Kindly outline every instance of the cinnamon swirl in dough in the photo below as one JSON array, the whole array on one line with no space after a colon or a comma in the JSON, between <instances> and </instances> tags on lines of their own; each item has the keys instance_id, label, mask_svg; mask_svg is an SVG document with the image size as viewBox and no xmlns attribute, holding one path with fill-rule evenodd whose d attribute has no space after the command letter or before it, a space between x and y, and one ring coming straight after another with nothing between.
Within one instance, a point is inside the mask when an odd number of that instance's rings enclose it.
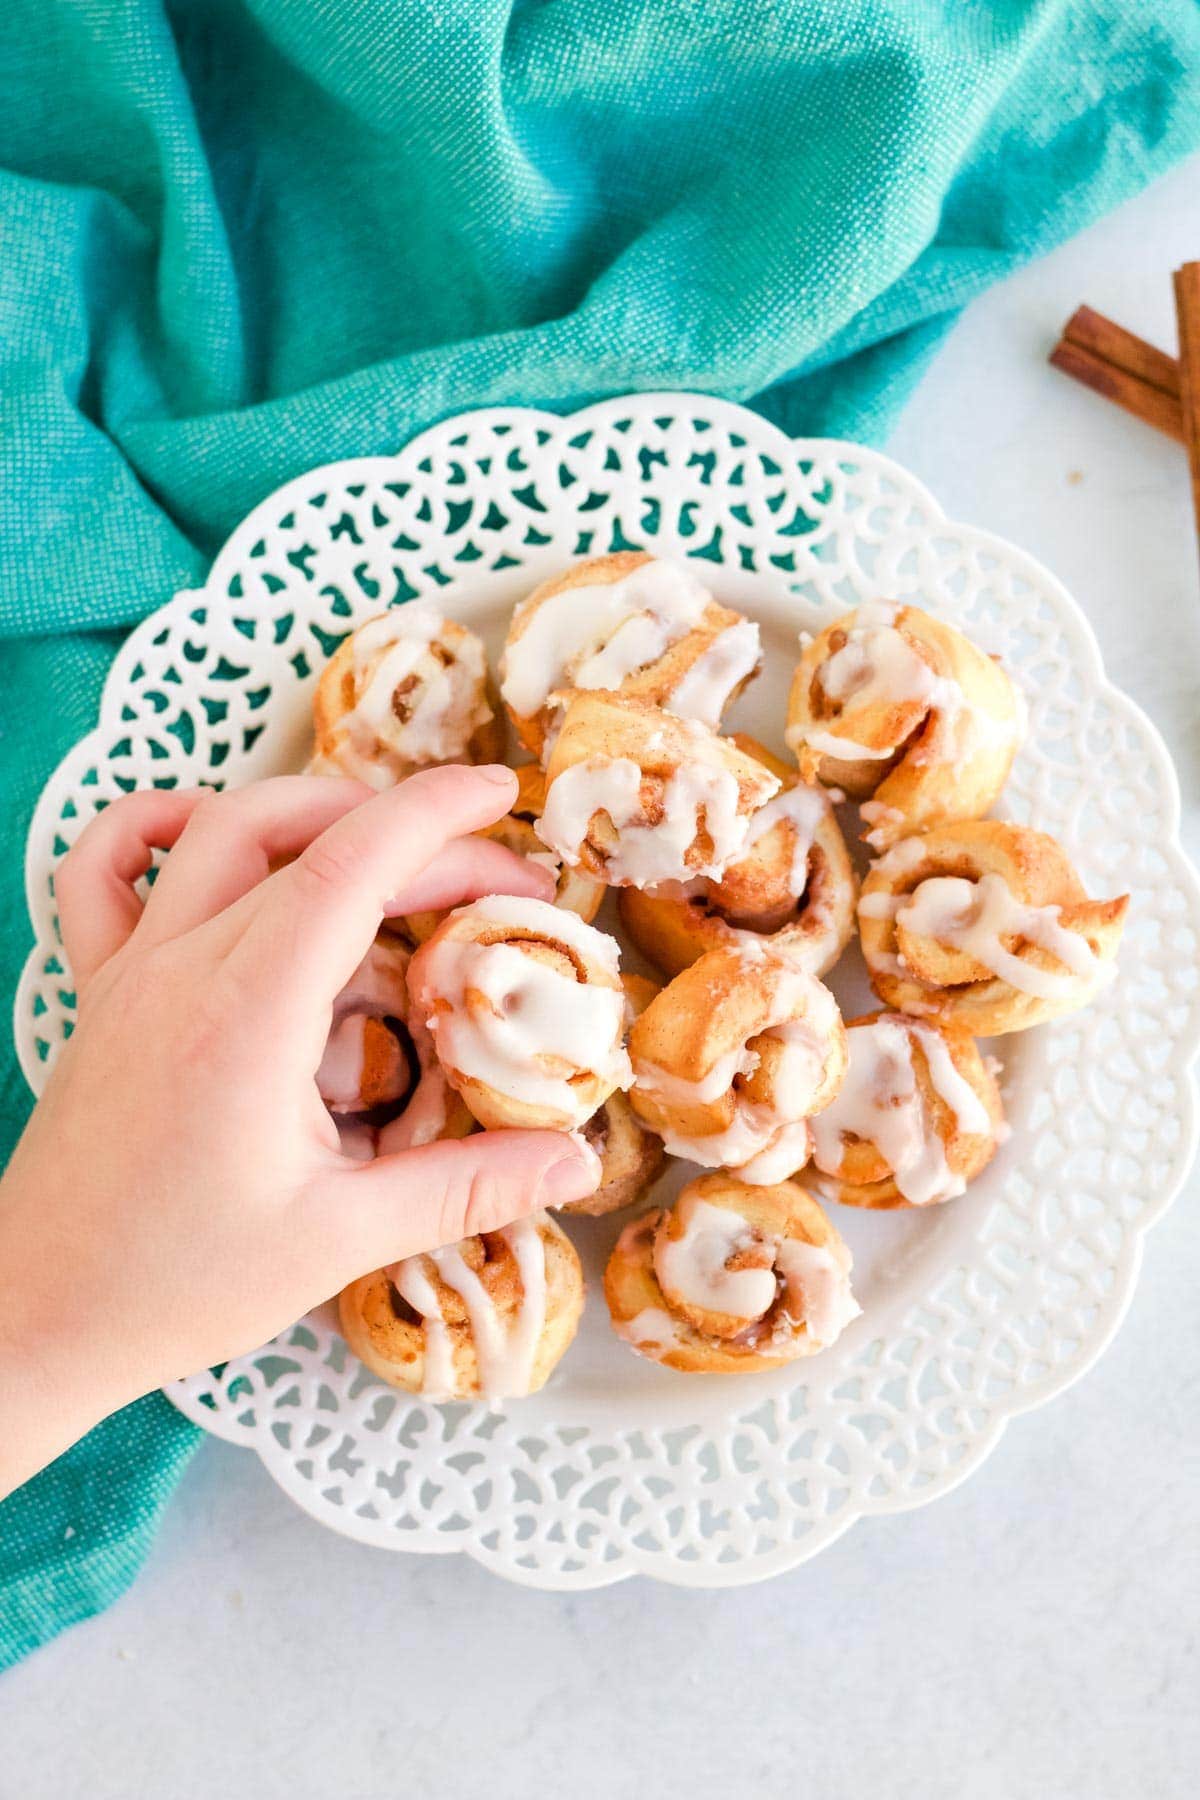
<instances>
[{"instance_id":1,"label":"cinnamon swirl in dough","mask_svg":"<svg viewBox=\"0 0 1200 1800\"><path fill-rule=\"evenodd\" d=\"M461 1137L473 1129L474 1121L462 1102L450 1091L433 1055L432 1045L421 1023L412 1017L407 988L409 952L389 931L381 931L349 983L334 1003L330 1033L316 1078L319 1094L342 1128L344 1148L356 1157L373 1152L376 1132L385 1140L379 1147L390 1150L428 1142L438 1137Z\"/></svg>"},{"instance_id":2,"label":"cinnamon swirl in dough","mask_svg":"<svg viewBox=\"0 0 1200 1800\"><path fill-rule=\"evenodd\" d=\"M795 1182L753 1187L727 1175L708 1175L689 1183L669 1210L652 1211L626 1227L614 1249L603 1279L614 1330L640 1354L682 1372L750 1372L769 1369L829 1347L860 1310L850 1290L851 1254L815 1199Z\"/></svg>"},{"instance_id":3,"label":"cinnamon swirl in dough","mask_svg":"<svg viewBox=\"0 0 1200 1800\"><path fill-rule=\"evenodd\" d=\"M717 878L746 845L752 815L778 792L781 782L761 763L696 721L678 719L644 703L611 693L581 693L569 705L548 763L545 807L537 828L540 839L562 860L613 886L645 886L706 876Z\"/></svg>"},{"instance_id":4,"label":"cinnamon swirl in dough","mask_svg":"<svg viewBox=\"0 0 1200 1800\"><path fill-rule=\"evenodd\" d=\"M323 672L314 697L315 753L309 770L314 773L349 775L381 790L419 768L442 763L498 761L503 749L503 732L489 699L486 657L481 639L463 626L445 618L430 600L400 605L362 625L341 645Z\"/></svg>"},{"instance_id":5,"label":"cinnamon swirl in dough","mask_svg":"<svg viewBox=\"0 0 1200 1800\"><path fill-rule=\"evenodd\" d=\"M623 552L582 562L543 584L516 607L501 663L501 694L520 739L533 754L542 758L566 699L579 688L618 691L715 728L727 706L757 670L760 660L758 625L715 603L689 567L657 560L642 552Z\"/></svg>"},{"instance_id":6,"label":"cinnamon swirl in dough","mask_svg":"<svg viewBox=\"0 0 1200 1800\"><path fill-rule=\"evenodd\" d=\"M316 1078L318 1090L328 1109L336 1115L373 1114L386 1107L397 1111L418 1083L417 1054L407 1026L408 1005L406 981L409 953L395 938L381 932L334 1005L330 1033Z\"/></svg>"},{"instance_id":7,"label":"cinnamon swirl in dough","mask_svg":"<svg viewBox=\"0 0 1200 1800\"><path fill-rule=\"evenodd\" d=\"M869 845L880 851L915 831L951 820L980 818L997 799L1025 730L1025 710L1020 696L1002 667L954 629L914 606L876 601L841 617L804 646L791 688L786 739L798 758L802 776L840 789L860 803Z\"/></svg>"},{"instance_id":8,"label":"cinnamon swirl in dough","mask_svg":"<svg viewBox=\"0 0 1200 1800\"><path fill-rule=\"evenodd\" d=\"M617 1090L607 1098L579 1133L600 1157L601 1181L594 1194L561 1207L562 1212L604 1215L633 1203L649 1189L665 1167L666 1155L662 1140L639 1121L625 1094ZM627 1019L636 1019L659 991L657 984L643 977L626 973L622 978L626 996Z\"/></svg>"},{"instance_id":9,"label":"cinnamon swirl in dough","mask_svg":"<svg viewBox=\"0 0 1200 1800\"><path fill-rule=\"evenodd\" d=\"M973 1040L962 1031L893 1013L876 1012L847 1024L848 1066L844 1084L831 1104L812 1120L814 1165L821 1175L816 1184L822 1195L844 1204L880 1209L930 1205L959 1196L989 1161L1006 1131L998 1086Z\"/></svg>"},{"instance_id":10,"label":"cinnamon swirl in dough","mask_svg":"<svg viewBox=\"0 0 1200 1800\"><path fill-rule=\"evenodd\" d=\"M765 935L797 956L813 974L822 974L835 963L853 933L858 885L844 841L828 797L821 788L804 785L776 757L750 737L735 733L730 741L781 780L781 789L750 817L746 846L716 879L701 877L686 884L663 884L649 892L626 886L619 891L620 920L636 946L669 975L674 975L710 949L737 942L748 934Z\"/></svg>"},{"instance_id":11,"label":"cinnamon swirl in dough","mask_svg":"<svg viewBox=\"0 0 1200 1800\"><path fill-rule=\"evenodd\" d=\"M662 1136L669 1152L707 1167L733 1169L747 1182L768 1185L783 1180L807 1163L811 1146L809 1119L833 1098L845 1076L846 1033L834 997L793 959L765 943L747 942L710 951L674 978L634 1024L628 1038L634 1077L629 1099L639 1116Z\"/></svg>"},{"instance_id":12,"label":"cinnamon swirl in dough","mask_svg":"<svg viewBox=\"0 0 1200 1800\"><path fill-rule=\"evenodd\" d=\"M991 820L946 825L901 842L874 864L863 884L859 913L862 948L873 986L883 1001L911 1014L957 1025L974 1037L1019 1031L1087 1004L1111 976L1129 902L1127 896L1105 901L1090 900L1064 851L1052 837L1022 826Z\"/></svg>"},{"instance_id":13,"label":"cinnamon swirl in dough","mask_svg":"<svg viewBox=\"0 0 1200 1800\"><path fill-rule=\"evenodd\" d=\"M616 941L570 913L543 901L494 895L454 910L411 960L408 983L414 1009L431 1033L442 1069L475 1118L486 1127L575 1128L582 1126L615 1089L628 1083L629 1065L623 1046L625 1006Z\"/></svg>"},{"instance_id":14,"label":"cinnamon swirl in dough","mask_svg":"<svg viewBox=\"0 0 1200 1800\"><path fill-rule=\"evenodd\" d=\"M481 1398L491 1401L530 1394L541 1388L573 1339L583 1307L584 1285L578 1255L561 1229L544 1214L535 1214L498 1230L406 1260L352 1282L339 1297L341 1329L349 1347L375 1373L392 1385L437 1400Z\"/></svg>"}]
</instances>

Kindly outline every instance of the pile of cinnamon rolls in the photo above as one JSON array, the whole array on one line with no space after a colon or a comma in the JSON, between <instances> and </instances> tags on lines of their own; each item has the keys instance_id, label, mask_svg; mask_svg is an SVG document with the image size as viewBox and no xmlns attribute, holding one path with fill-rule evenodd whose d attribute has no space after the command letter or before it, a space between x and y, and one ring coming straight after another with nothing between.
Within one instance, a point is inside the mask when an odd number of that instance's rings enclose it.
<instances>
[{"instance_id":1,"label":"pile of cinnamon rolls","mask_svg":"<svg viewBox=\"0 0 1200 1800\"><path fill-rule=\"evenodd\" d=\"M930 1207L961 1195L1007 1134L994 1062L976 1044L1084 1006L1112 973L1128 900L1091 901L1058 843L1024 826L989 818L1025 729L1021 698L1003 668L956 631L916 606L872 602L802 639L784 734L795 768L720 721L761 665L757 625L717 602L689 569L633 552L578 563L516 605L493 689L481 640L425 601L387 611L345 640L316 691L314 771L350 773L380 787L432 762L494 760L503 750L502 706L526 753L517 806L490 834L555 870L555 903L495 894L449 913L390 920L338 1005L318 1082L351 1154L364 1155L504 1125L578 1132L600 1158L600 1187L575 1210L601 1214L642 1202L672 1156L702 1169L671 1205L642 1212L619 1234L604 1277L614 1331L639 1354L684 1372L762 1371L829 1347L859 1310L850 1288L851 1257L824 1206ZM579 1257L561 1225L545 1214L363 1277L340 1296L344 1336L367 1365L392 1384L438 1398L509 1397L540 1388L573 1339L585 1298ZM822 979L856 932L882 1010L845 1022ZM833 805L856 801L870 860L861 888ZM658 979L622 969L622 947L639 952ZM593 923L610 888L619 937Z\"/></svg>"}]
</instances>

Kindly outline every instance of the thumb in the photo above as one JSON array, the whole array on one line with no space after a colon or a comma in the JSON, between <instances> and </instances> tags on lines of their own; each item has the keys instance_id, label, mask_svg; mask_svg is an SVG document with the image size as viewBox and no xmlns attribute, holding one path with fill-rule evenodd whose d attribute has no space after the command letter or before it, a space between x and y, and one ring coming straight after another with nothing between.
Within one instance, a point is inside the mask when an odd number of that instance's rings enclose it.
<instances>
[{"instance_id":1,"label":"thumb","mask_svg":"<svg viewBox=\"0 0 1200 1800\"><path fill-rule=\"evenodd\" d=\"M585 1140L554 1131L503 1130L482 1132L463 1139L439 1141L343 1168L328 1180L319 1196L325 1223L336 1244L336 1261L345 1267L347 1280L404 1258L498 1228L533 1211L560 1206L594 1193L600 1178L600 1160Z\"/></svg>"}]
</instances>

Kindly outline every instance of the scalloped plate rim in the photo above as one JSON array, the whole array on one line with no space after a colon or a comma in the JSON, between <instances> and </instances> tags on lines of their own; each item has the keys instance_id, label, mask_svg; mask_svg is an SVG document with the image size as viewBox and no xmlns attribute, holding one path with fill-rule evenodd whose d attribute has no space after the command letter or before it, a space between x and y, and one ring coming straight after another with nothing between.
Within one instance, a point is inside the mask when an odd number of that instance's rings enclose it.
<instances>
[{"instance_id":1,"label":"scalloped plate rim","mask_svg":"<svg viewBox=\"0 0 1200 1800\"><path fill-rule=\"evenodd\" d=\"M1156 846L1168 861L1192 923L1200 927L1200 879L1180 840L1181 794L1177 769L1161 733L1142 707L1109 679L1091 622L1062 582L1033 555L988 529L950 519L924 483L884 453L843 439L794 438L739 404L690 390L663 390L612 398L572 412L504 405L452 415L417 435L395 455L347 458L302 472L265 495L224 539L202 587L181 590L139 622L117 652L103 685L96 726L70 748L48 777L30 820L24 869L26 900L35 937L14 995L13 1028L23 1074L36 1096L42 1067L30 1064L19 1025L40 958L58 951L57 935L45 932L46 893L40 849L50 822L54 789L77 759L86 759L111 717L127 671L176 609L230 602L219 589L223 571L268 508L275 512L288 496L311 490L314 477L328 475L331 481L388 471L391 479L479 422L525 427L597 424L615 413L702 403L707 417L722 419L734 430L751 423L759 440L775 439L781 455L803 461L806 449L893 474L923 503L934 526L941 522L985 554L994 547L1032 571L1037 585L1052 591L1075 654L1105 700L1137 726L1163 786L1163 835ZM1050 1402L1087 1373L1111 1344L1133 1300L1147 1236L1181 1192L1200 1143L1196 1057L1200 1051L1200 996L1191 1003L1179 1035L1180 1069L1186 1073L1179 1145L1159 1194L1144 1207L1116 1264L1109 1303L1076 1356L1017 1397L1006 1399L1003 1411L952 1467L908 1495L854 1505L827 1527L816 1525L801 1545L781 1543L753 1560L701 1565L655 1552L624 1551L609 1569L604 1563L567 1571L531 1569L473 1542L377 1539L358 1515L314 1511L295 1469L271 1443L247 1445L235 1429L223 1431L203 1404L188 1405L176 1387L162 1390L182 1413L211 1435L255 1451L273 1479L305 1513L351 1540L399 1552L441 1556L461 1554L516 1585L544 1591L582 1591L607 1587L639 1574L679 1587L725 1589L766 1580L808 1561L863 1519L914 1510L950 1492L988 1460L1011 1421Z\"/></svg>"}]
</instances>

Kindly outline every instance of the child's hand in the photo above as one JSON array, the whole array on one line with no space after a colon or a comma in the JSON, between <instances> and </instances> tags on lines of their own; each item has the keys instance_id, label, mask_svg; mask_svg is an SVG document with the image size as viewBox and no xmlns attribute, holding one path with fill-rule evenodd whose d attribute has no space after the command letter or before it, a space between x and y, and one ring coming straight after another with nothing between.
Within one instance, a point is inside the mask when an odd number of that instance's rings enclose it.
<instances>
[{"instance_id":1,"label":"child's hand","mask_svg":"<svg viewBox=\"0 0 1200 1800\"><path fill-rule=\"evenodd\" d=\"M79 992L79 1017L0 1188L0 1489L24 1478L102 1416L160 1383L257 1346L356 1276L403 1257L592 1192L595 1161L558 1132L494 1132L425 1146L364 1164L347 1161L314 1085L336 995L355 970L385 913L443 908L494 890L549 898L550 877L493 842L465 835L502 817L517 794L507 769L450 767L426 771L377 797L354 782L286 777L222 796L146 791L114 803L85 831L58 873L62 933ZM151 845L172 849L143 910L132 885L149 865ZM297 859L273 874L268 865L287 855Z\"/></svg>"}]
</instances>

